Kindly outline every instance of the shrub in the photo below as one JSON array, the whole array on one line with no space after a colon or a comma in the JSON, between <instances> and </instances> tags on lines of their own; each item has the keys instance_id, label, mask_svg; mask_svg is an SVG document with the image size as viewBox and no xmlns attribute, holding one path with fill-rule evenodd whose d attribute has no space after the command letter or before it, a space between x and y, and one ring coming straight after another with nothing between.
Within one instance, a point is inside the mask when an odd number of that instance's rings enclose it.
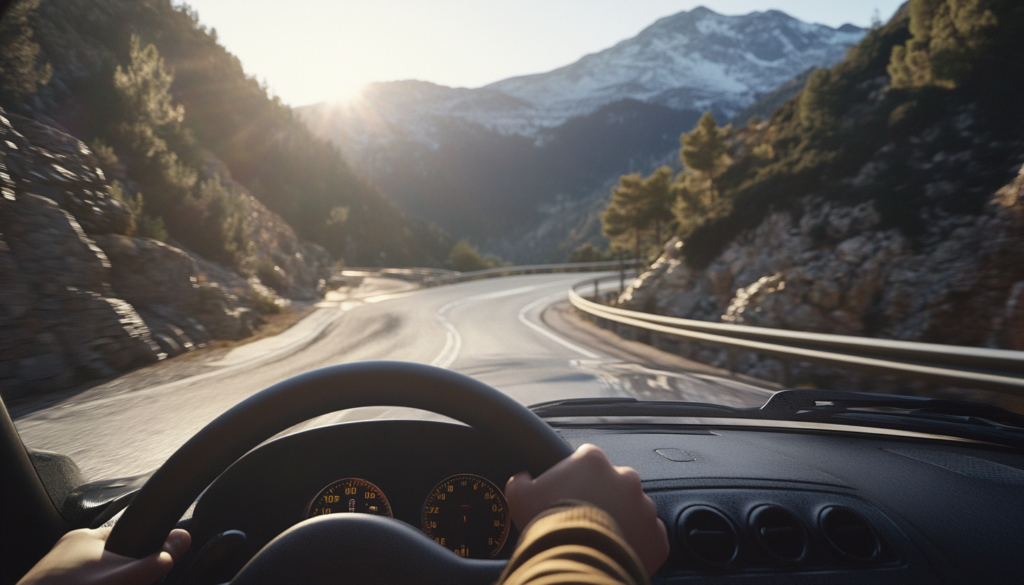
<instances>
[{"instance_id":1,"label":"shrub","mask_svg":"<svg viewBox=\"0 0 1024 585\"><path fill-rule=\"evenodd\" d=\"M500 259L492 256L482 257L476 248L471 245L467 240L462 240L454 245L449 255L448 261L452 269L462 272L467 272L497 267L500 263Z\"/></svg>"}]
</instances>

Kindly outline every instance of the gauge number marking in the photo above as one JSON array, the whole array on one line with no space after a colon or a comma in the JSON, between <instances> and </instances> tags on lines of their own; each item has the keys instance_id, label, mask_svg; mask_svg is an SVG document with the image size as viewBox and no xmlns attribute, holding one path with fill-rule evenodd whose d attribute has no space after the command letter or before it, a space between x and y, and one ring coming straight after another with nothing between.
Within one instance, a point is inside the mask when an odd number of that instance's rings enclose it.
<instances>
[{"instance_id":1,"label":"gauge number marking","mask_svg":"<svg viewBox=\"0 0 1024 585\"><path fill-rule=\"evenodd\" d=\"M445 479L432 489L424 502L421 514L421 529L436 542L463 557L490 558L500 552L507 538L510 529L506 501L499 488L485 478L470 474L460 474Z\"/></svg>"},{"instance_id":2,"label":"gauge number marking","mask_svg":"<svg viewBox=\"0 0 1024 585\"><path fill-rule=\"evenodd\" d=\"M335 513L361 513L393 517L390 505L382 490L372 483L359 478L345 478L331 483L320 491L313 499L307 508L306 518Z\"/></svg>"}]
</instances>

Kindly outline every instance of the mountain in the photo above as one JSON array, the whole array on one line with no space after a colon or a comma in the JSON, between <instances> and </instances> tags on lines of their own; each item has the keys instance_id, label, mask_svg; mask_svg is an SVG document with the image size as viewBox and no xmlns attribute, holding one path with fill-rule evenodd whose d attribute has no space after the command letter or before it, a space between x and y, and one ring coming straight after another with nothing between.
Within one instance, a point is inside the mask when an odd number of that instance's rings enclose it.
<instances>
[{"instance_id":1,"label":"mountain","mask_svg":"<svg viewBox=\"0 0 1024 585\"><path fill-rule=\"evenodd\" d=\"M690 130L702 112L711 109L723 121L796 75L812 67L830 65L842 59L847 47L862 38L865 31L852 25L835 28L805 23L776 10L725 17L703 7L660 19L634 37L554 71L507 79L476 89L446 87L418 80L370 84L359 98L346 103L320 104L297 109L300 116L315 133L333 141L358 170L401 207L517 261L561 260L565 251L548 236L543 244L529 233L546 220L545 212L591 197L621 173L646 170L665 161L665 153L678 146L679 133Z\"/></svg>"},{"instance_id":2,"label":"mountain","mask_svg":"<svg viewBox=\"0 0 1024 585\"><path fill-rule=\"evenodd\" d=\"M912 0L886 25L873 30L836 67L811 73L803 89L760 122L728 132L728 165L711 180L720 208L686 217L698 228L681 230L662 256L618 298L621 306L675 317L805 331L1024 351L1024 128L1020 97L1024 91L1024 4L1016 0L993 0L956 9L957 0ZM680 353L702 361L734 364L737 372L775 380L788 367L790 387L922 391L928 389L805 363L784 364L768 357L682 343Z\"/></svg>"},{"instance_id":3,"label":"mountain","mask_svg":"<svg viewBox=\"0 0 1024 585\"><path fill-rule=\"evenodd\" d=\"M702 6L693 10L660 19L634 37L603 51L586 56L572 64L547 73L506 79L485 87L486 92L497 91L530 105L536 114L532 125L554 126L569 118L589 113L606 104L628 98L678 109L716 110L726 117L789 79L800 70L839 62L848 46L860 40L865 31L849 24L837 29L822 25L805 23L776 10L726 17ZM504 121L493 126L507 131Z\"/></svg>"}]
</instances>

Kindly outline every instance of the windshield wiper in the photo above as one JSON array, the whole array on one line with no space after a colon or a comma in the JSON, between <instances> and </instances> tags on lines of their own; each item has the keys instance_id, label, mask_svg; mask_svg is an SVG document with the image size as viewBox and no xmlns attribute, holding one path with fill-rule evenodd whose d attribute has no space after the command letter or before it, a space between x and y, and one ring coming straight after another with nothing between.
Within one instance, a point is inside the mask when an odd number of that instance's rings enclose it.
<instances>
[{"instance_id":1,"label":"windshield wiper","mask_svg":"<svg viewBox=\"0 0 1024 585\"><path fill-rule=\"evenodd\" d=\"M1024 446L1024 417L993 405L964 401L908 396L825 390L788 390L775 393L759 410L758 418L811 421L886 427L928 433L941 433L970 438L1011 444L1019 447Z\"/></svg>"},{"instance_id":2,"label":"windshield wiper","mask_svg":"<svg viewBox=\"0 0 1024 585\"><path fill-rule=\"evenodd\" d=\"M561 400L532 405L531 409L540 417L641 416L728 418L815 422L876 427L932 434L941 434L1002 444L1015 447L1024 447L1024 417L996 406L973 402L906 396L840 391L795 389L776 392L761 408L739 408L705 403L666 401L641 401L631 398L593 398Z\"/></svg>"}]
</instances>

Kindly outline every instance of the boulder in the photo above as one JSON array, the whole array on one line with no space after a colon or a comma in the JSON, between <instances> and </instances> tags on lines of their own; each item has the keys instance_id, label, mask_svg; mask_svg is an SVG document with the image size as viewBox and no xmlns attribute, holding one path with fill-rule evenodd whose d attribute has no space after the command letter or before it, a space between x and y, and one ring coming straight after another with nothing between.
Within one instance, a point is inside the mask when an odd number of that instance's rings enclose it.
<instances>
[{"instance_id":1,"label":"boulder","mask_svg":"<svg viewBox=\"0 0 1024 585\"><path fill-rule=\"evenodd\" d=\"M975 215L936 214L926 233L912 242L905 235L881 226L878 212L870 202L846 206L806 197L797 210L770 214L755 228L735 239L706 269L697 272L683 264L677 253L666 252L619 297L620 306L678 317L804 331L854 335L958 345L1024 350L1024 210L1024 167L1016 179L996 193L982 213ZM805 364L796 373L834 387L856 387L856 375ZM778 375L778 362L750 354L735 361L739 370L751 375ZM689 348L691 355L712 363L725 363L725 350L703 346Z\"/></svg>"},{"instance_id":2,"label":"boulder","mask_svg":"<svg viewBox=\"0 0 1024 585\"><path fill-rule=\"evenodd\" d=\"M73 386L87 380L112 376L136 366L202 347L214 339L238 340L252 334L259 320L239 296L271 293L264 287L165 243L129 236L132 216L122 204L106 195L109 187L93 156L81 142L52 128L0 111L0 195L0 391L6 399ZM306 273L294 286L315 292L317 271L308 266L329 266L329 261L295 240L294 247L317 261L303 264ZM228 291L218 282L230 282L234 290Z\"/></svg>"},{"instance_id":3,"label":"boulder","mask_svg":"<svg viewBox=\"0 0 1024 585\"><path fill-rule=\"evenodd\" d=\"M4 145L3 156L10 176L18 178L16 190L45 196L59 205L73 216L87 234L128 234L133 226L131 212L119 201L108 195L108 183L93 154L82 142L47 125L0 110L0 126L3 130Z\"/></svg>"},{"instance_id":4,"label":"boulder","mask_svg":"<svg viewBox=\"0 0 1024 585\"><path fill-rule=\"evenodd\" d=\"M130 304L113 296L109 282L110 264L103 252L86 236L74 218L46 197L15 192L0 199L0 291L0 388L8 399L35 392L64 388L84 380L111 375L142 363L155 361L163 357L145 322Z\"/></svg>"}]
</instances>

